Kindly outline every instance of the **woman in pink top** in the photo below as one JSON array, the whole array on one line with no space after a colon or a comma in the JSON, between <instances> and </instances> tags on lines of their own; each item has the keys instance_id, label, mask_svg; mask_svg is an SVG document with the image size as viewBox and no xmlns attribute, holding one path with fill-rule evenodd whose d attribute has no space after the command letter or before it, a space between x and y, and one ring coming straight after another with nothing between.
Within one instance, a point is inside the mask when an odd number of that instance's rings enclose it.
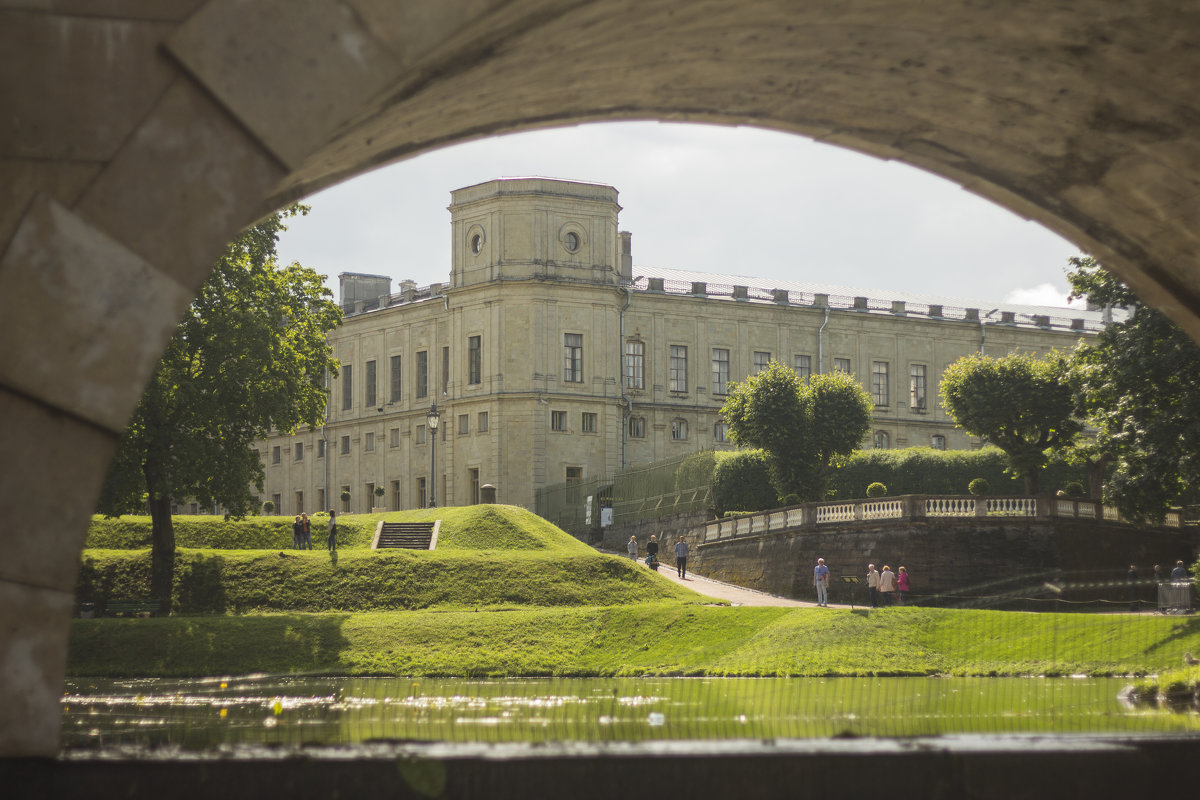
<instances>
[{"instance_id":1,"label":"woman in pink top","mask_svg":"<svg viewBox=\"0 0 1200 800\"><path fill-rule=\"evenodd\" d=\"M898 599L900 604L904 604L906 595L909 590L909 577L906 568L901 565L898 569L897 581Z\"/></svg>"}]
</instances>

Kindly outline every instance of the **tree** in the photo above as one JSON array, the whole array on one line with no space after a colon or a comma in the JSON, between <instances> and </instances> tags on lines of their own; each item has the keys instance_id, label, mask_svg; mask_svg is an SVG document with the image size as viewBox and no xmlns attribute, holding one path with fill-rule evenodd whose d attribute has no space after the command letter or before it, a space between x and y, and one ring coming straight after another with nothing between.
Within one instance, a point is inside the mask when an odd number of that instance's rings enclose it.
<instances>
[{"instance_id":1,"label":"tree","mask_svg":"<svg viewBox=\"0 0 1200 800\"><path fill-rule=\"evenodd\" d=\"M848 453L857 449L870 426L872 406L870 396L851 376L842 373L814 374L807 385L791 369L773 360L763 371L731 386L721 413L729 427L731 438L740 445L759 448L766 452L774 487L778 495L796 494L806 500L822 500L830 463L834 456Z\"/></svg>"},{"instance_id":2,"label":"tree","mask_svg":"<svg viewBox=\"0 0 1200 800\"><path fill-rule=\"evenodd\" d=\"M262 460L252 443L272 430L285 431L322 422L326 401L325 376L338 370L325 334L341 322L341 313L323 284L324 277L297 263L280 267L275 250L278 233L286 229L285 220L309 210L296 204L242 231L226 248L174 334L137 407L109 471L99 506L100 512L112 515L148 508L152 519L152 590L163 614L170 610L175 545L171 514L171 501L193 498L205 507L220 503L231 517L244 516L259 505L251 486L261 491L264 476Z\"/></svg>"},{"instance_id":3,"label":"tree","mask_svg":"<svg viewBox=\"0 0 1200 800\"><path fill-rule=\"evenodd\" d=\"M1028 354L1014 353L996 358L975 354L961 358L946 368L940 384L940 397L948 413L960 428L972 435L985 438L1005 452L1011 472L1024 478L1027 493L1035 494L1040 490L1039 475L1048 458L1048 450L1073 440L1083 428L1075 413L1074 385L1066 358L1055 352L1042 359Z\"/></svg>"},{"instance_id":4,"label":"tree","mask_svg":"<svg viewBox=\"0 0 1200 800\"><path fill-rule=\"evenodd\" d=\"M1097 430L1096 449L1112 457L1113 470L1105 485L1105 499L1116 505L1127 518L1161 521L1167 510L1200 481L1200 347L1164 314L1142 303L1127 287L1090 257L1075 257L1067 274L1074 294L1100 307L1125 307L1129 316L1106 327L1094 342L1078 345L1073 357L1081 388L1081 407Z\"/></svg>"}]
</instances>

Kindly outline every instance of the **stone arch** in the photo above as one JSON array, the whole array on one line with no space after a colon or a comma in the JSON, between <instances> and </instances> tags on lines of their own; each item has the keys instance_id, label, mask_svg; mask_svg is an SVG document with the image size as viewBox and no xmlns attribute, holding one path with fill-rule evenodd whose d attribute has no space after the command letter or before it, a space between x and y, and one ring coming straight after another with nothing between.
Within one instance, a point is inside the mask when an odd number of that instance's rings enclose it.
<instances>
[{"instance_id":1,"label":"stone arch","mask_svg":"<svg viewBox=\"0 0 1200 800\"><path fill-rule=\"evenodd\" d=\"M9 429L0 501L6 557L0 567L0 663L0 755L49 754L57 750L58 704L76 564L86 523L115 442L168 335L222 244L235 230L283 203L379 164L473 137L591 120L656 119L756 125L789 131L928 169L1049 227L1097 256L1195 336L1200 335L1197 204L1200 157L1192 76L1200 74L1199 13L1164 0L1083 0L1069 5L962 3L945 0L720 0L703 4L669 0L444 0L436 4L358 0L111 0L105 2L3 2L0 13L0 95L6 99L0 163L0 407Z\"/></svg>"}]
</instances>

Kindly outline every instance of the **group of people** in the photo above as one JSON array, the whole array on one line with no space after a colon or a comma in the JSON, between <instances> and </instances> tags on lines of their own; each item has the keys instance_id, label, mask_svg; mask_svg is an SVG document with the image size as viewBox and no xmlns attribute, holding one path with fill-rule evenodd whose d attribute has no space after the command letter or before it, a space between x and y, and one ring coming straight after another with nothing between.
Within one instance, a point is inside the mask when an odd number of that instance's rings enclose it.
<instances>
[{"instance_id":1,"label":"group of people","mask_svg":"<svg viewBox=\"0 0 1200 800\"><path fill-rule=\"evenodd\" d=\"M677 538L674 548L678 578L686 579L686 568L689 549L688 543L682 538ZM647 555L645 561L648 566L657 571L659 565L658 554L660 546L656 534L652 534L646 546ZM636 536L631 535L627 545L627 552L634 561L638 561L639 547Z\"/></svg>"},{"instance_id":2,"label":"group of people","mask_svg":"<svg viewBox=\"0 0 1200 800\"><path fill-rule=\"evenodd\" d=\"M899 566L897 572L893 573L889 565L884 565L881 571L877 570L875 564L868 564L866 580L871 608L885 607L896 604L903 604L909 589L909 576L905 566Z\"/></svg>"},{"instance_id":3,"label":"group of people","mask_svg":"<svg viewBox=\"0 0 1200 800\"><path fill-rule=\"evenodd\" d=\"M885 607L895 604L903 604L909 588L909 574L904 566L898 567L898 572L894 573L888 565L884 565L882 571L877 570L875 564L869 564L866 581L871 608ZM823 558L818 558L813 571L813 584L816 590L818 606L827 607L830 581L830 571Z\"/></svg>"},{"instance_id":4,"label":"group of people","mask_svg":"<svg viewBox=\"0 0 1200 800\"><path fill-rule=\"evenodd\" d=\"M311 528L310 519L303 513L296 516L293 523L293 549L312 550ZM336 511L331 509L329 515L327 546L330 551L335 551L337 546L336 541L337 534Z\"/></svg>"}]
</instances>

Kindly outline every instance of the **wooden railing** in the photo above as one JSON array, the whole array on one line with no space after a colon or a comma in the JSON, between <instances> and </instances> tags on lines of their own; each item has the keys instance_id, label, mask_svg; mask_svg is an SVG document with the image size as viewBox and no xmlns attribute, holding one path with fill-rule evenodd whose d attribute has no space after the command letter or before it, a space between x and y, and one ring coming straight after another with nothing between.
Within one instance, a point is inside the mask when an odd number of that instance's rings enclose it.
<instances>
[{"instance_id":1,"label":"wooden railing","mask_svg":"<svg viewBox=\"0 0 1200 800\"><path fill-rule=\"evenodd\" d=\"M1069 518L1125 523L1117 509L1094 501L1045 496L951 496L908 495L896 497L829 503L813 503L715 520L705 525L702 542L706 543L721 540L795 529L816 528L829 524L935 518L1021 518L1036 519ZM1163 527L1181 528L1183 518L1179 512L1168 512Z\"/></svg>"}]
</instances>

